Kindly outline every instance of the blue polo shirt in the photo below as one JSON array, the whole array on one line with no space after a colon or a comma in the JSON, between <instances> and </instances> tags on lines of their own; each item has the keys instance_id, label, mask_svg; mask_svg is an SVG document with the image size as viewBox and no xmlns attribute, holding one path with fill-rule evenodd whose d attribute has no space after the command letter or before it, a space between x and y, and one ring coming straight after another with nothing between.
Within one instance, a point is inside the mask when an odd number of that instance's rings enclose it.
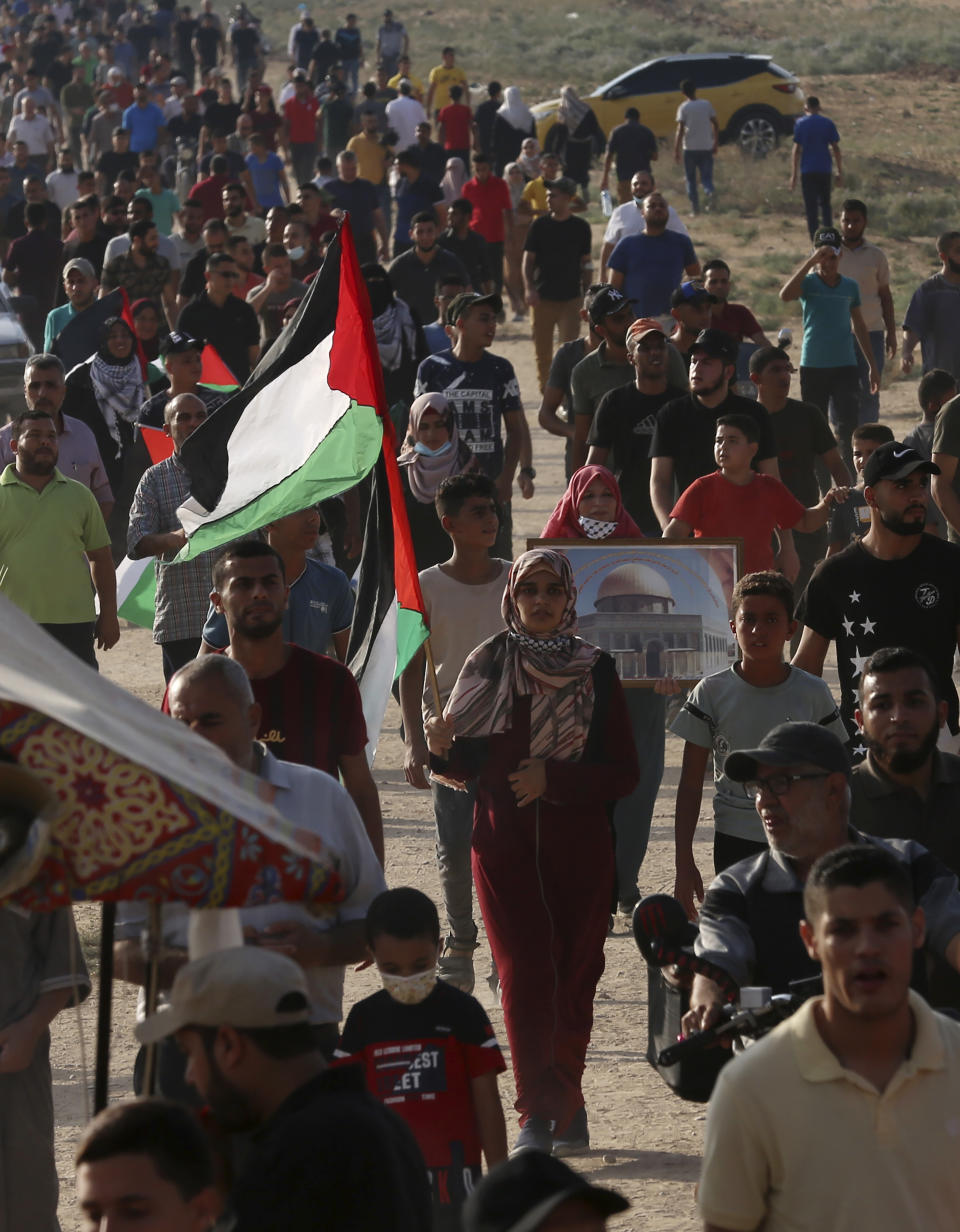
<instances>
[{"instance_id":1,"label":"blue polo shirt","mask_svg":"<svg viewBox=\"0 0 960 1232\"><path fill-rule=\"evenodd\" d=\"M284 202L280 189L281 177L285 168L282 159L274 151L268 151L263 162L252 153L248 154L244 160L251 177L257 204L264 209L283 206Z\"/></svg>"},{"instance_id":2,"label":"blue polo shirt","mask_svg":"<svg viewBox=\"0 0 960 1232\"><path fill-rule=\"evenodd\" d=\"M856 342L852 331L851 308L861 306L859 286L855 280L841 275L837 286L830 287L818 273L810 272L804 278L800 297L803 313L803 340L800 363L801 367L828 368L856 365Z\"/></svg>"},{"instance_id":3,"label":"blue polo shirt","mask_svg":"<svg viewBox=\"0 0 960 1232\"><path fill-rule=\"evenodd\" d=\"M813 114L800 117L795 123L794 134L794 142L801 147L800 173L832 173L832 157L829 145L839 143L840 139L836 126L829 118L820 114Z\"/></svg>"},{"instance_id":4,"label":"blue polo shirt","mask_svg":"<svg viewBox=\"0 0 960 1232\"><path fill-rule=\"evenodd\" d=\"M688 236L668 230L659 235L640 234L627 236L618 241L608 261L609 268L624 274L623 295L635 302L635 310L638 317L656 317L670 312L670 296L683 280L685 269L696 261L696 254Z\"/></svg>"},{"instance_id":5,"label":"blue polo shirt","mask_svg":"<svg viewBox=\"0 0 960 1232\"><path fill-rule=\"evenodd\" d=\"M163 111L155 104L149 102L143 109L134 102L123 113L123 126L131 132L130 149L134 152L152 151L157 147L159 130L165 126Z\"/></svg>"}]
</instances>

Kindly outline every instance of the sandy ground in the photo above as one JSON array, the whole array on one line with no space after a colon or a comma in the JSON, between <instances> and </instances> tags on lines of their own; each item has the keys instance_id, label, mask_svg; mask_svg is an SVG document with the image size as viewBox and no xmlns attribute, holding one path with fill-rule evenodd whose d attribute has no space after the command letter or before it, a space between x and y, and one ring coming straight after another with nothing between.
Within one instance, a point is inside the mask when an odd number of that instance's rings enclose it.
<instances>
[{"instance_id":1,"label":"sandy ground","mask_svg":"<svg viewBox=\"0 0 960 1232\"><path fill-rule=\"evenodd\" d=\"M610 1224L618 1230L656 1229L660 1232L687 1232L700 1227L693 1202L700 1161L704 1108L675 1098L644 1060L646 1041L646 971L623 919L606 945L606 970L598 988L594 1029L584 1083L594 1149L576 1165L593 1181L618 1188L633 1202L633 1209ZM403 774L398 709L391 703L374 769L383 807L388 879L391 885L414 884L440 902L433 841L433 816L429 794L407 787ZM54 1024L52 1057L56 1103L58 1169L61 1181L61 1218L65 1232L80 1228L74 1193L72 1152L85 1116L83 1084L92 1092L95 1002L92 996L82 1011L85 1062L75 1014L66 1013ZM537 536L564 487L561 442L536 427L537 390L532 342L525 326L503 325L494 349L514 363L531 425L538 476L534 498L514 501L515 551L523 550L526 538ZM650 846L639 880L642 893L673 891L672 823L682 743L667 735L667 765L654 816ZM160 655L147 632L129 627L116 648L100 658L104 673L155 706L163 692ZM111 1099L129 1095L135 1046L131 1033L136 990L117 983L112 1038ZM915 383L896 382L883 394L883 417L900 434L915 417ZM734 218L709 215L690 224L696 244L722 251ZM483 977L489 969L489 950L484 941L477 955L477 993L506 1049L501 1013ZM348 972L344 1008L379 987L375 974ZM76 912L80 929L90 940L97 936L99 907L82 907ZM501 1086L511 1140L516 1132L513 1083L508 1073ZM702 872L711 872L708 819L701 827L697 855ZM712 787L705 785L703 818L709 819ZM775 335L777 321L763 324Z\"/></svg>"}]
</instances>

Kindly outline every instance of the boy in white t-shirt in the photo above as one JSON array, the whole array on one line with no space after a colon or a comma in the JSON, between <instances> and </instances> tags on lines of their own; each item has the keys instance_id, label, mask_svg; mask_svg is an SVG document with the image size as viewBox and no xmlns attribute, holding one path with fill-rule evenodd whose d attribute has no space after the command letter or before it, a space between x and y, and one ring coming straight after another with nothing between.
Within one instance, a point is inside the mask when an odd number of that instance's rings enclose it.
<instances>
[{"instance_id":1,"label":"boy in white t-shirt","mask_svg":"<svg viewBox=\"0 0 960 1232\"><path fill-rule=\"evenodd\" d=\"M441 704L445 705L467 657L480 644L503 630L502 600L511 562L490 556L500 525L495 483L488 477L475 472L444 479L437 490L436 505L442 526L454 544L450 559L419 573L430 633L430 641ZM473 954L477 946L477 927L473 917L471 850L475 788L459 791L427 778L425 770L429 760L422 724L436 713L431 681L425 674L426 657L422 648L400 676L400 699L405 741L404 774L410 786L432 790L437 830L437 859L449 930L438 967L440 977L470 994L474 986Z\"/></svg>"},{"instance_id":2,"label":"boy in white t-shirt","mask_svg":"<svg viewBox=\"0 0 960 1232\"><path fill-rule=\"evenodd\" d=\"M695 898L703 902L703 881L693 856L693 840L699 818L704 775L711 751L714 759L714 867L717 874L733 863L768 849L764 830L751 798L746 797L741 784L728 780L722 771L726 755L738 749L755 747L773 727L788 721L812 721L828 727L846 744L848 735L826 682L783 661L783 648L795 630L793 589L785 576L772 570L743 575L733 590L731 626L740 648L741 660L725 670L699 680L670 728L685 741L675 814L676 880L674 893L692 919L696 918Z\"/></svg>"},{"instance_id":3,"label":"boy in white t-shirt","mask_svg":"<svg viewBox=\"0 0 960 1232\"><path fill-rule=\"evenodd\" d=\"M675 162L680 163L682 150L687 192L693 216L699 213L697 182L698 171L705 196L705 208L709 213L714 199L713 168L714 158L718 150L719 132L715 109L708 100L696 98L696 86L689 78L679 84L687 100L678 107L676 118L677 122L674 150Z\"/></svg>"}]
</instances>

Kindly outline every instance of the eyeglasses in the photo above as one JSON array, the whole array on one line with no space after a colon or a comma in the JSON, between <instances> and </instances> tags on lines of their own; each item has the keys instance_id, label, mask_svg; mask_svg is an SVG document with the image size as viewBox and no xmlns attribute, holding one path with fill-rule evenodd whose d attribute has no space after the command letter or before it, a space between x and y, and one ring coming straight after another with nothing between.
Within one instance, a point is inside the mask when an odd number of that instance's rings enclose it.
<instances>
[{"instance_id":1,"label":"eyeglasses","mask_svg":"<svg viewBox=\"0 0 960 1232\"><path fill-rule=\"evenodd\" d=\"M828 771L818 773L782 774L775 774L763 779L747 781L743 783L743 790L748 799L754 799L760 795L763 790L768 790L779 799L790 791L795 783L799 781L823 779L830 776Z\"/></svg>"}]
</instances>

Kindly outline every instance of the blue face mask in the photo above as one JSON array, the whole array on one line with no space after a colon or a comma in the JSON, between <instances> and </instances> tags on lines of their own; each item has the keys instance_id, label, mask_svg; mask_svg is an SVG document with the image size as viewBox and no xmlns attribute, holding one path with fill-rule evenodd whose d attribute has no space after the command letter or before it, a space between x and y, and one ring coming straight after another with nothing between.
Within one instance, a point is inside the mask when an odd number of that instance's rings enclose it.
<instances>
[{"instance_id":1,"label":"blue face mask","mask_svg":"<svg viewBox=\"0 0 960 1232\"><path fill-rule=\"evenodd\" d=\"M419 454L426 457L438 457L447 453L452 447L452 440L447 440L442 446L436 449L432 449L421 442L416 442L413 449Z\"/></svg>"}]
</instances>

